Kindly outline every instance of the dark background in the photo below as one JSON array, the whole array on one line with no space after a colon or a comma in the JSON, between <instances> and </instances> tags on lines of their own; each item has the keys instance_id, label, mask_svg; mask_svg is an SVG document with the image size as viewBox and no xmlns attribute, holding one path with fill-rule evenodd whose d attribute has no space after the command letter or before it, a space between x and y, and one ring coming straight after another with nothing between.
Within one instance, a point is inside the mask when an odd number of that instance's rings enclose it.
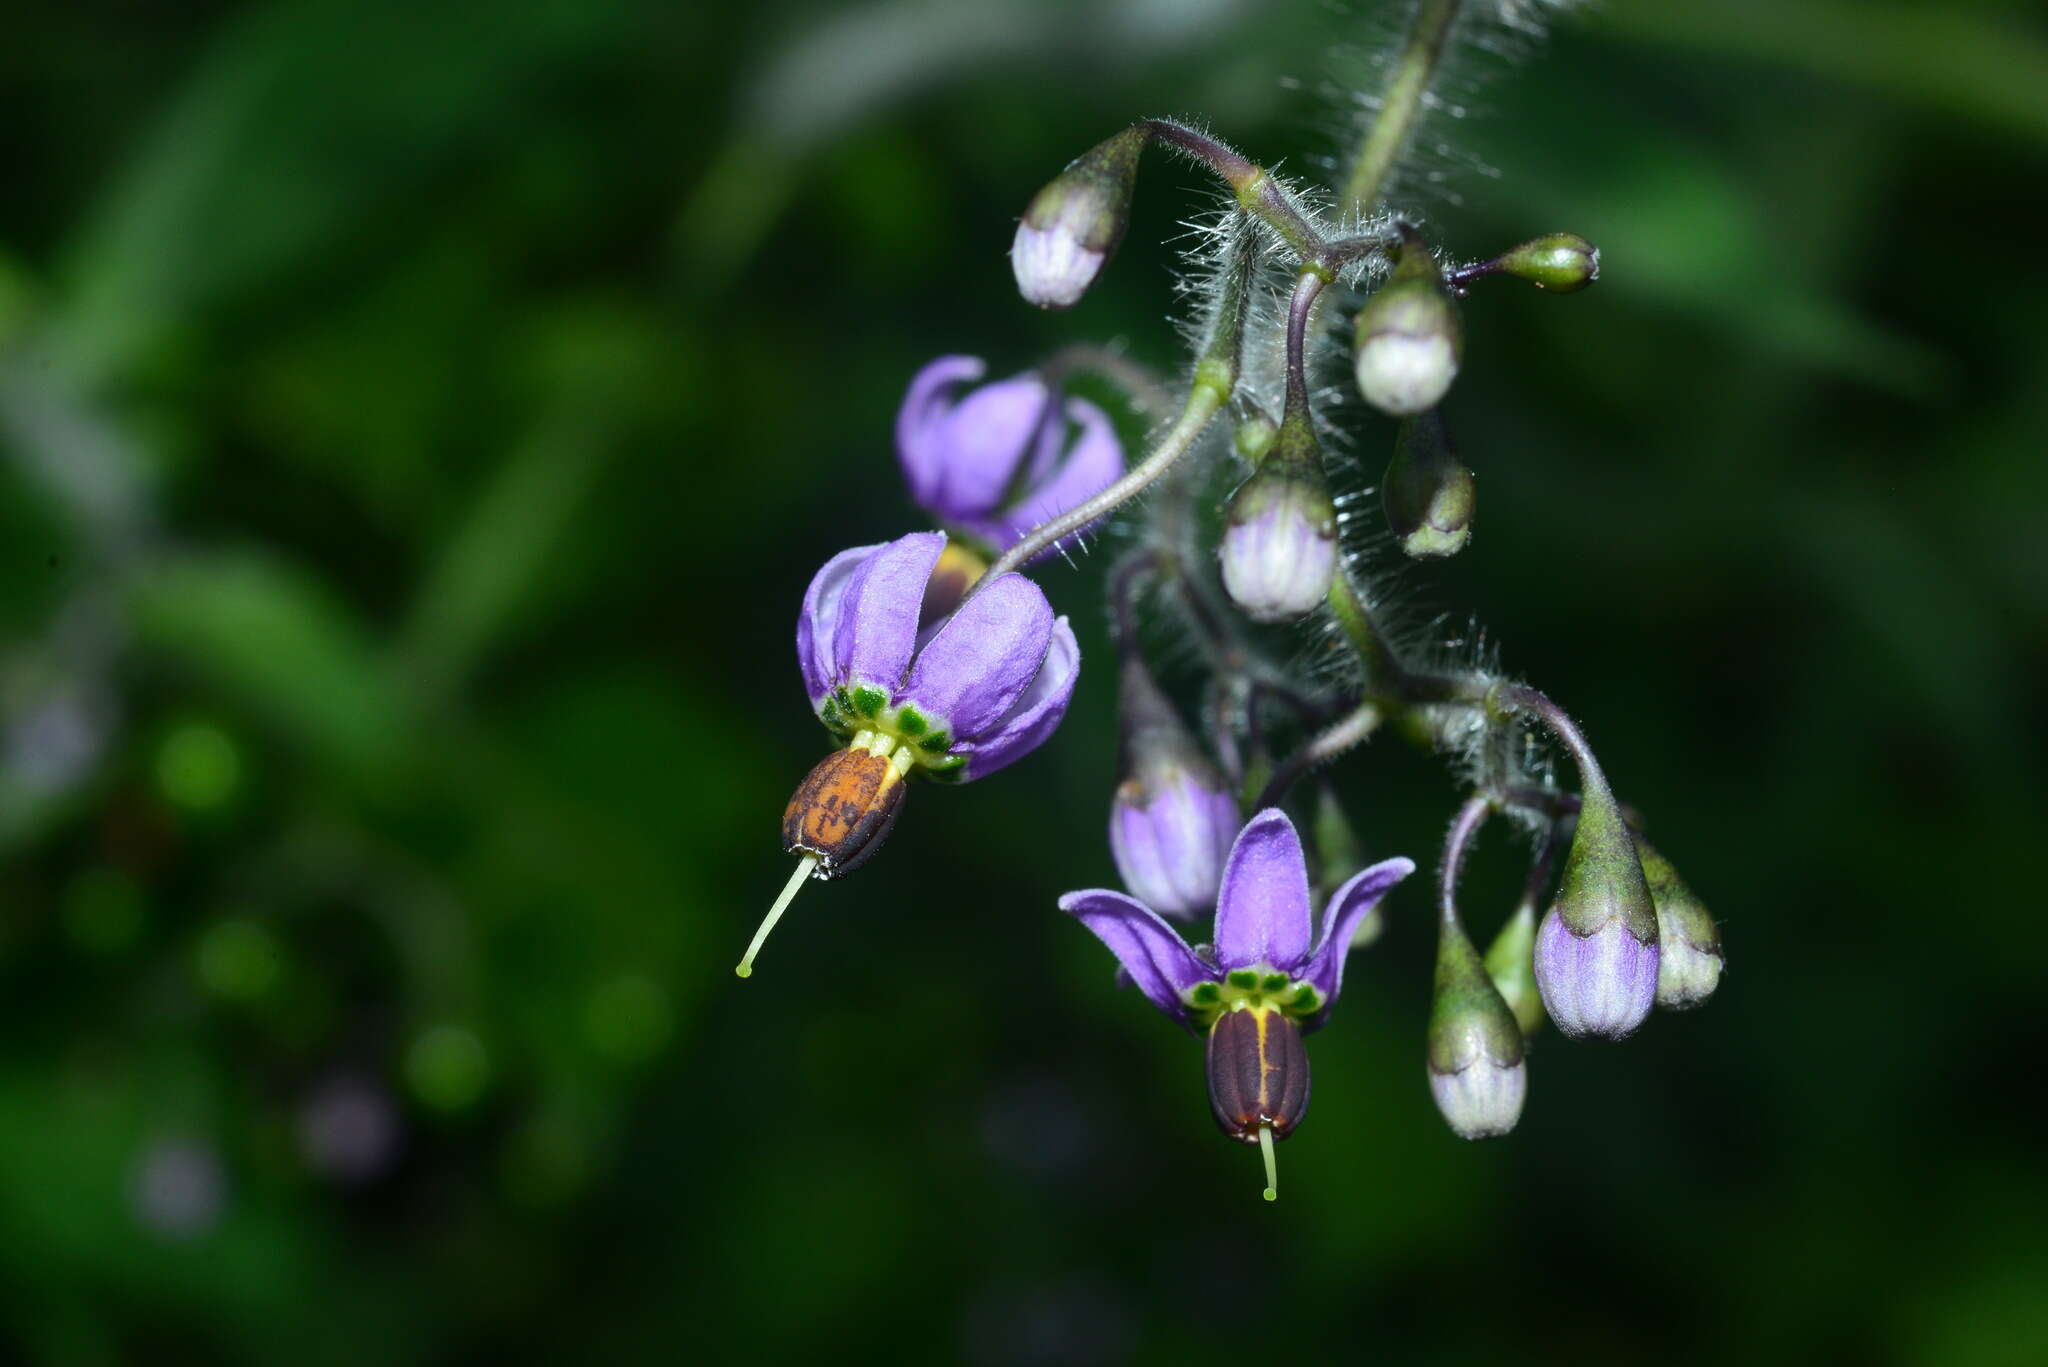
<instances>
[{"instance_id":1,"label":"dark background","mask_svg":"<svg viewBox=\"0 0 2048 1367\"><path fill-rule=\"evenodd\" d=\"M1455 563L1407 578L1415 605L1482 620L1507 665L1566 701L1725 931L1730 968L1717 998L1618 1047L1539 1039L1520 1131L1477 1146L1445 1132L1422 1080L1431 939L1424 891L1405 886L1316 1054L1316 1103L1265 1206L1254 1157L1213 1133L1195 1045L1111 982L1108 959L1053 901L1114 877L1103 835L1114 757L1098 557L1039 575L1088 658L1071 717L1044 751L989 783L915 793L889 849L851 881L806 892L745 985L729 969L788 866L775 841L780 804L826 743L806 710L789 643L807 577L833 551L916 528L890 449L894 406L924 359L964 350L1006 374L1068 340L1108 340L1172 369L1167 239L1206 202L1191 169L1148 160L1125 253L1079 310L1042 316L1016 300L1004 255L1019 207L1064 161L1137 114L1198 114L1255 157L1313 175L1345 127L1325 84L1354 77L1388 28L1379 8L1248 2L698 5L616 0L461 7L396 0L173 4L99 1L10 11L0 81L0 1342L31 1361L894 1360L1001 1364L1307 1360L2030 1364L2048 1360L2048 1186L2042 1179L2040 882L2048 329L2039 193L2048 164L2048 33L2035 6L1991 0L1618 0L1564 23L1526 64L1468 56L1456 89L1473 117L1433 122L1401 201L1468 258L1562 227L1603 246L1603 281L1566 300L1498 281L1467 304L1468 365L1448 409L1481 487L1477 538ZM1430 862L1457 791L1432 760L1386 736L1341 771L1370 848ZM1466 906L1481 934L1512 900L1514 857L1498 838L1481 851ZM1391 433L1355 413L1365 484Z\"/></svg>"}]
</instances>

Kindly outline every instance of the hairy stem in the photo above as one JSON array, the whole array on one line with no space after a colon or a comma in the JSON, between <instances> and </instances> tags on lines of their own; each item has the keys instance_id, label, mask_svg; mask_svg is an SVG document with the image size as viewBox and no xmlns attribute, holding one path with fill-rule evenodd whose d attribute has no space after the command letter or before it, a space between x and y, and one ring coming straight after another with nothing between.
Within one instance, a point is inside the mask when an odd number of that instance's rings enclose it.
<instances>
[{"instance_id":1,"label":"hairy stem","mask_svg":"<svg viewBox=\"0 0 2048 1367\"><path fill-rule=\"evenodd\" d=\"M1390 173L1409 140L1446 45L1447 37L1460 8L1458 0L1421 0L1377 114L1361 142L1342 192L1341 206L1355 215L1370 212L1382 193Z\"/></svg>"},{"instance_id":2,"label":"hairy stem","mask_svg":"<svg viewBox=\"0 0 2048 1367\"><path fill-rule=\"evenodd\" d=\"M1377 704L1366 701L1301 747L1277 768L1258 796L1253 810L1262 810L1281 802L1295 783L1319 766L1332 760L1367 740L1381 723L1384 714Z\"/></svg>"},{"instance_id":3,"label":"hairy stem","mask_svg":"<svg viewBox=\"0 0 2048 1367\"><path fill-rule=\"evenodd\" d=\"M1459 918L1456 908L1456 890L1467 854L1480 828L1491 813L1493 804L1484 794L1474 794L1462 804L1447 835L1439 876L1439 911L1443 921L1455 924Z\"/></svg>"}]
</instances>

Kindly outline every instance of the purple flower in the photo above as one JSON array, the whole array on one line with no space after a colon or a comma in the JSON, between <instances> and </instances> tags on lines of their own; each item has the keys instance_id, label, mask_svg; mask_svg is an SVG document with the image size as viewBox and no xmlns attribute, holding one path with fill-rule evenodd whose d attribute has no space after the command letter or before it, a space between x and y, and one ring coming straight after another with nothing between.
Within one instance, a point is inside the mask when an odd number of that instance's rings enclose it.
<instances>
[{"instance_id":1,"label":"purple flower","mask_svg":"<svg viewBox=\"0 0 2048 1367\"><path fill-rule=\"evenodd\" d=\"M1166 916L1185 919L1214 906L1225 861L1240 827L1239 809L1228 783L1202 750L1134 650L1124 660L1120 693L1122 748L1120 780L1113 799L1109 833L1112 854L1123 883L1139 900Z\"/></svg>"},{"instance_id":2,"label":"purple flower","mask_svg":"<svg viewBox=\"0 0 2048 1367\"><path fill-rule=\"evenodd\" d=\"M932 576L946 546L946 535L931 531L842 552L826 563L809 585L796 633L799 662L812 707L844 748L826 757L799 786L784 814L783 843L799 859L797 869L762 924L737 973L749 977L753 957L807 875L827 879L852 871L874 853L897 819L908 775L919 772L953 784L983 777L1030 753L1055 730L1071 699L1078 672L1078 647L1065 617L1055 618L1040 588L1021 575L1007 574L983 584L951 613L927 616Z\"/></svg>"},{"instance_id":3,"label":"purple flower","mask_svg":"<svg viewBox=\"0 0 2048 1367\"><path fill-rule=\"evenodd\" d=\"M1077 398L1058 404L1043 377L1031 372L968 390L987 370L980 358L946 355L925 366L913 380L897 419L897 451L914 500L943 524L962 530L1000 552L1015 544L1033 527L1087 500L1123 474L1122 451L1108 418L1098 407Z\"/></svg>"},{"instance_id":4,"label":"purple flower","mask_svg":"<svg viewBox=\"0 0 2048 1367\"><path fill-rule=\"evenodd\" d=\"M1111 949L1137 986L1157 1008L1193 1030L1208 1030L1207 1064L1213 1115L1227 1136L1265 1150L1273 1199L1271 1143L1290 1134L1307 1109L1309 1073L1301 1036L1321 1026L1340 992L1344 962L1354 929L1391 887L1414 871L1412 860L1394 857L1363 870L1340 887L1325 905L1317 935L1305 858L1297 833L1285 813L1271 807L1255 816L1240 833L1226 863L1217 905L1214 949L1199 954L1155 911L1130 896L1102 888L1071 893L1061 899L1060 908L1077 918Z\"/></svg>"}]
</instances>

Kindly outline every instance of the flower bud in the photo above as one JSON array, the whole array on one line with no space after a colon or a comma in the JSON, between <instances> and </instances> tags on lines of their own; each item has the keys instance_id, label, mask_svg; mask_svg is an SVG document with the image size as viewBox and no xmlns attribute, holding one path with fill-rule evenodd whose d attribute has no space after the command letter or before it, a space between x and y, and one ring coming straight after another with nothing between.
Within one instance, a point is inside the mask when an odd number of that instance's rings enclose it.
<instances>
[{"instance_id":1,"label":"flower bud","mask_svg":"<svg viewBox=\"0 0 2048 1367\"><path fill-rule=\"evenodd\" d=\"M1717 926L1701 902L1679 876L1672 864L1646 841L1637 836L1636 843L1656 911L1660 945L1656 1004L1667 1009L1690 1009L1703 1004L1716 988L1725 962Z\"/></svg>"},{"instance_id":2,"label":"flower bud","mask_svg":"<svg viewBox=\"0 0 2048 1367\"><path fill-rule=\"evenodd\" d=\"M1369 403L1391 416L1408 417L1432 408L1443 398L1457 372L1462 352L1462 334L1458 318L1435 261L1419 240L1411 237L1400 250L1398 265L1386 283L1360 308L1355 325L1355 366L1358 388Z\"/></svg>"},{"instance_id":3,"label":"flower bud","mask_svg":"<svg viewBox=\"0 0 2048 1367\"><path fill-rule=\"evenodd\" d=\"M1491 269L1527 280L1546 290L1562 293L1575 292L1599 279L1600 251L1580 235L1569 233L1556 233L1540 237L1515 247L1491 263Z\"/></svg>"},{"instance_id":4,"label":"flower bud","mask_svg":"<svg viewBox=\"0 0 2048 1367\"><path fill-rule=\"evenodd\" d=\"M1228 783L1200 748L1134 651L1124 661L1121 691L1123 739L1120 781L1112 805L1109 836L1112 853L1123 883L1130 893L1163 916L1186 918L1214 908L1224 865L1242 823Z\"/></svg>"},{"instance_id":5,"label":"flower bud","mask_svg":"<svg viewBox=\"0 0 2048 1367\"><path fill-rule=\"evenodd\" d=\"M1117 247L1126 229L1140 155L1149 135L1143 127L1134 127L1114 135L1074 161L1034 197L1020 221L1010 255L1020 292L1026 300L1043 308L1069 308L1081 298Z\"/></svg>"},{"instance_id":6,"label":"flower bud","mask_svg":"<svg viewBox=\"0 0 2048 1367\"><path fill-rule=\"evenodd\" d=\"M1337 560L1337 528L1334 508L1306 416L1285 421L1272 451L1230 499L1220 553L1222 581L1231 599L1257 622L1291 621L1313 610L1327 596Z\"/></svg>"},{"instance_id":7,"label":"flower bud","mask_svg":"<svg viewBox=\"0 0 2048 1367\"><path fill-rule=\"evenodd\" d=\"M1596 766L1581 764L1581 812L1554 903L1537 930L1534 973L1548 1014L1566 1036L1623 1039L1644 1021L1655 1000L1659 970L1659 945L1657 916L1641 862L1611 790Z\"/></svg>"},{"instance_id":8,"label":"flower bud","mask_svg":"<svg viewBox=\"0 0 2048 1367\"><path fill-rule=\"evenodd\" d=\"M1503 1135L1512 1130L1521 1114L1526 1093L1526 1069L1522 1034L1514 1015L1493 982L1479 956L1454 917L1446 916L1441 931L1428 1039L1427 1060L1430 1087L1440 1113L1455 1133L1468 1140Z\"/></svg>"},{"instance_id":9,"label":"flower bud","mask_svg":"<svg viewBox=\"0 0 2048 1367\"><path fill-rule=\"evenodd\" d=\"M1273 1139L1287 1138L1307 1112L1311 1073L1299 1024L1279 1010L1265 1005L1225 1010L1210 1028L1206 1052L1207 1077L1214 1118L1226 1136L1247 1144L1259 1143L1261 1127L1270 1127Z\"/></svg>"},{"instance_id":10,"label":"flower bud","mask_svg":"<svg viewBox=\"0 0 2048 1367\"><path fill-rule=\"evenodd\" d=\"M1534 974L1533 956L1537 922L1534 901L1524 901L1502 928L1486 951L1483 962L1489 977L1512 1013L1525 1039L1540 1027L1546 1017Z\"/></svg>"},{"instance_id":11,"label":"flower bud","mask_svg":"<svg viewBox=\"0 0 2048 1367\"><path fill-rule=\"evenodd\" d=\"M782 833L785 852L816 857L818 878L836 878L860 866L880 847L895 822L905 793L904 764L868 745L859 744L830 754L811 771L790 799L784 815Z\"/></svg>"},{"instance_id":12,"label":"flower bud","mask_svg":"<svg viewBox=\"0 0 2048 1367\"><path fill-rule=\"evenodd\" d=\"M1457 553L1469 541L1475 500L1474 475L1458 459L1440 416L1433 409L1403 422L1382 485L1382 501L1391 533L1400 541L1403 551L1412 558L1441 558Z\"/></svg>"}]
</instances>

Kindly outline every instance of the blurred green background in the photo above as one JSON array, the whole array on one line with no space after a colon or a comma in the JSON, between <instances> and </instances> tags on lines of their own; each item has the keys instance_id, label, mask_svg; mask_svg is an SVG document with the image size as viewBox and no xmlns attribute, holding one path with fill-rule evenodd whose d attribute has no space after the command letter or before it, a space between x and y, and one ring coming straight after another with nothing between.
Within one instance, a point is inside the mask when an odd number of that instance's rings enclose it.
<instances>
[{"instance_id":1,"label":"blurred green background","mask_svg":"<svg viewBox=\"0 0 2048 1367\"><path fill-rule=\"evenodd\" d=\"M1582 716L1618 784L1723 923L1731 967L1716 1000L1617 1047L1538 1042L1520 1132L1479 1146L1453 1140L1431 1109L1421 1059L1432 936L1420 887L1403 888L1316 1054L1317 1100L1264 1206L1254 1157L1213 1133L1195 1045L1111 982L1109 961L1053 900L1114 878L1103 836L1114 758L1098 557L1040 575L1093 662L1056 741L998 781L915 794L889 848L853 880L806 893L746 984L729 970L788 867L775 839L783 799L821 752L789 646L803 585L832 551L915 528L890 448L894 406L923 359L969 351L1006 374L1067 340L1109 341L1171 369L1169 239L1203 200L1191 169L1149 160L1125 253L1079 310L1042 316L1018 303L1004 258L1016 211L1064 161L1137 114L1197 114L1258 158L1309 174L1344 134L1326 85L1352 79L1388 26L1381 7L1234 0L706 5L657 0L300 0L255 4L86 1L11 11L0 80L0 1356L35 1361L867 1360L1084 1365L1204 1358L2016 1364L2048 1362L2040 967L2048 314L2039 193L2048 165L2048 26L2019 0L1608 0L1518 66L1471 57L1455 90L1475 115L1433 124L1401 198L1466 257L1565 227L1604 247L1601 285L1567 300L1504 284L1475 291L1453 421L1481 484L1479 534L1465 556L1407 581L1419 608L1477 615L1506 661ZM1371 849L1430 861L1457 794L1436 762L1385 738L1342 772ZM1513 899L1515 857L1498 838L1481 851L1467 908L1481 934ZM1366 482L1391 432L1358 418Z\"/></svg>"}]
</instances>

